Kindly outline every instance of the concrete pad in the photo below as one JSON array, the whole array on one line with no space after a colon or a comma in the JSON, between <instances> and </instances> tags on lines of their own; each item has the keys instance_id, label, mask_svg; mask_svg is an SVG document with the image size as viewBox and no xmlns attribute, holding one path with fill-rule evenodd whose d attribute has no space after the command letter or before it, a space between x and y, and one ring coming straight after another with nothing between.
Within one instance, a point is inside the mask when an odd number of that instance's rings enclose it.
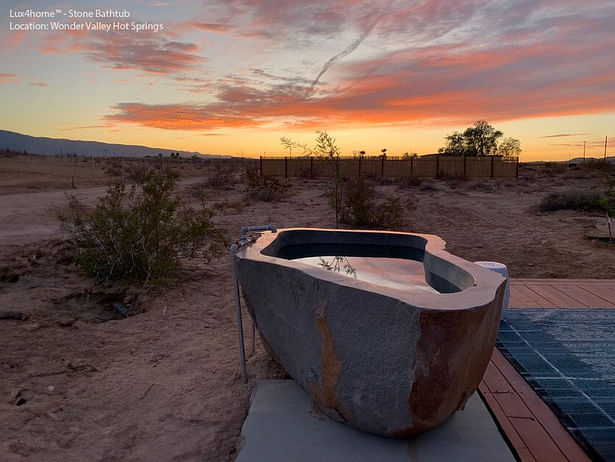
<instances>
[{"instance_id":1,"label":"concrete pad","mask_svg":"<svg viewBox=\"0 0 615 462\"><path fill-rule=\"evenodd\" d=\"M357 462L372 462L377 461L396 462L441 461L472 462L483 461L514 462L515 459L499 431L488 410L476 393L470 398L464 410L456 413L443 425L413 439L405 440L389 439L358 431L322 416L318 416L312 411L307 393L291 380L268 380L258 382L252 394L250 410L242 429L243 444L236 461L241 462L281 461L306 462L350 461Z\"/></svg>"}]
</instances>

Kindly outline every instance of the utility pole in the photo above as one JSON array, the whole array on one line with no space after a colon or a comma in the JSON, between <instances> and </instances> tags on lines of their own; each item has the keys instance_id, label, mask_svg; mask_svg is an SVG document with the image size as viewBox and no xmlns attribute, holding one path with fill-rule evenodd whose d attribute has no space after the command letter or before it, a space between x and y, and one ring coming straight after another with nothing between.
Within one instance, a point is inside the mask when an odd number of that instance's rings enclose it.
<instances>
[{"instance_id":1,"label":"utility pole","mask_svg":"<svg viewBox=\"0 0 615 462\"><path fill-rule=\"evenodd\" d=\"M583 141L584 145L583 158L583 163L585 163L586 157L586 141Z\"/></svg>"},{"instance_id":2,"label":"utility pole","mask_svg":"<svg viewBox=\"0 0 615 462\"><path fill-rule=\"evenodd\" d=\"M604 160L606 163L607 151L607 146L608 136L605 136L604 154Z\"/></svg>"}]
</instances>

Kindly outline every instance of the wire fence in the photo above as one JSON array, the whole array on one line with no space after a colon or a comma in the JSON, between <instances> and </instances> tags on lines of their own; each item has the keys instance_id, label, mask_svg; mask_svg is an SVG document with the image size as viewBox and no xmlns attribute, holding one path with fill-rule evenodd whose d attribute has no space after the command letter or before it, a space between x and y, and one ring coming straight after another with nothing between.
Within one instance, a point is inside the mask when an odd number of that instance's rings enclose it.
<instances>
[{"instance_id":1,"label":"wire fence","mask_svg":"<svg viewBox=\"0 0 615 462\"><path fill-rule=\"evenodd\" d=\"M499 156L483 156L479 157L461 156L443 156L404 158L378 157L341 157L337 158L303 157L297 158L283 157L260 157L258 163L260 176L308 177L333 177L338 168L341 176L348 177L448 177L481 178L518 178L519 158L503 158Z\"/></svg>"}]
</instances>

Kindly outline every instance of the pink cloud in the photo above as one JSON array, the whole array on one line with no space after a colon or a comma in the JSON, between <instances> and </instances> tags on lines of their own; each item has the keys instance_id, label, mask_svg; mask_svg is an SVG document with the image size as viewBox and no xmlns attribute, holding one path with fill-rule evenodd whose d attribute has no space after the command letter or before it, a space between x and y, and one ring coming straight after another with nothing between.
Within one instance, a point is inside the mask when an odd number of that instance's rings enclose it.
<instances>
[{"instance_id":1,"label":"pink cloud","mask_svg":"<svg viewBox=\"0 0 615 462\"><path fill-rule=\"evenodd\" d=\"M0 84L11 83L18 83L19 79L16 74L10 73L0 73Z\"/></svg>"},{"instance_id":2,"label":"pink cloud","mask_svg":"<svg viewBox=\"0 0 615 462\"><path fill-rule=\"evenodd\" d=\"M86 31L66 31L59 34L55 34L45 41L42 51L49 54L67 54L80 53L90 60L107 68L122 70L139 70L147 73L164 74L192 71L195 67L204 63L206 59L200 55L200 47L193 43L168 40L163 33L145 32L118 31L110 33Z\"/></svg>"}]
</instances>

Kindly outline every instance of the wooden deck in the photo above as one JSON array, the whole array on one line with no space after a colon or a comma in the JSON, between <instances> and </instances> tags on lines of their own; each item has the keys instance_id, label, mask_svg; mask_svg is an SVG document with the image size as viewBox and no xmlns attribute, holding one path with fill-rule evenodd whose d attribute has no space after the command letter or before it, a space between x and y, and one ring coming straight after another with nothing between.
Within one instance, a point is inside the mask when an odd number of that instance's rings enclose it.
<instances>
[{"instance_id":1,"label":"wooden deck","mask_svg":"<svg viewBox=\"0 0 615 462\"><path fill-rule=\"evenodd\" d=\"M524 462L548 462L555 461L568 462L587 461L591 460L561 424L557 418L527 383L496 349L489 364L479 388L480 392L520 460ZM511 279L510 309L527 307L538 308L615 308L615 280L595 280Z\"/></svg>"},{"instance_id":2,"label":"wooden deck","mask_svg":"<svg viewBox=\"0 0 615 462\"><path fill-rule=\"evenodd\" d=\"M518 308L527 307L566 308L615 308L615 280L557 279L511 279L511 286L510 306Z\"/></svg>"}]
</instances>

